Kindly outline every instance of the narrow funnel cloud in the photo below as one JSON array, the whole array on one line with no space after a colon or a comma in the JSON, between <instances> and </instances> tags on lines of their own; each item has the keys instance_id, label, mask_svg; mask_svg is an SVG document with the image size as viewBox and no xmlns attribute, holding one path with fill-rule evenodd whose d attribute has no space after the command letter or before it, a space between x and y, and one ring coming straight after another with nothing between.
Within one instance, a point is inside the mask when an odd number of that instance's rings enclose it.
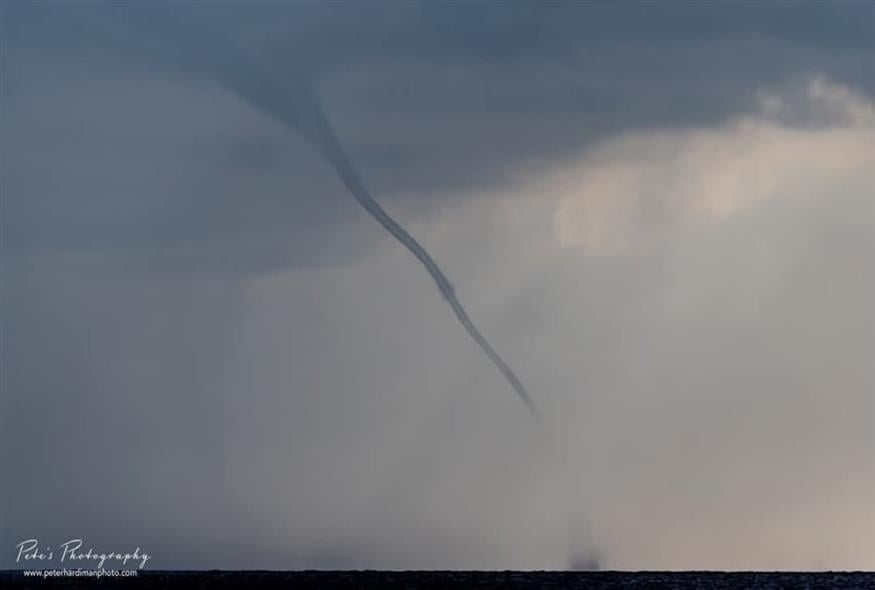
<instances>
[{"instance_id":1,"label":"narrow funnel cloud","mask_svg":"<svg viewBox=\"0 0 875 590\"><path fill-rule=\"evenodd\" d=\"M314 145L333 166L344 184L360 205L421 262L432 277L441 293L449 304L459 321L471 337L486 354L503 375L535 418L540 416L539 412L527 390L508 364L504 361L475 325L458 298L450 281L431 256L409 233L388 214L370 194L359 175L347 156L323 112L314 98L310 95L307 99L311 106L307 109L313 118L312 125L314 136L309 138ZM270 112L284 122L289 118L280 112ZM288 121L290 125L297 128L292 121ZM241 97L246 98L241 92Z\"/></svg>"},{"instance_id":2,"label":"narrow funnel cloud","mask_svg":"<svg viewBox=\"0 0 875 590\"><path fill-rule=\"evenodd\" d=\"M318 101L304 81L294 80L284 83L241 48L233 46L230 40L213 34L202 27L175 19L161 18L160 23L152 32L158 35L182 52L187 61L193 61L192 66L209 72L215 80L252 106L269 115L300 134L331 164L346 187L362 207L415 256L425 267L464 328L499 370L535 418L540 420L540 412L525 387L510 367L501 357L477 328L456 295L452 284L428 252L400 225L389 215L371 195L340 143ZM154 15L137 10L137 14L123 10L137 28L152 28L147 25L155 22Z\"/></svg>"}]
</instances>

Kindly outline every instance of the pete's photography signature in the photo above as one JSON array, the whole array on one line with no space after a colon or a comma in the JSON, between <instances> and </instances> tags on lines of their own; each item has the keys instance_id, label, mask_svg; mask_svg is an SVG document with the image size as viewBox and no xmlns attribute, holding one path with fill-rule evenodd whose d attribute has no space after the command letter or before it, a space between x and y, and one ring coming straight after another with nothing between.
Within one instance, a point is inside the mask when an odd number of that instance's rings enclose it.
<instances>
[{"instance_id":1,"label":"pete's photography signature","mask_svg":"<svg viewBox=\"0 0 875 590\"><path fill-rule=\"evenodd\" d=\"M106 565L125 568L129 564L136 565L138 569L143 569L152 556L137 547L131 552L108 551L98 550L92 547L83 548L84 543L83 539L71 539L55 547L40 544L38 539L26 539L16 545L17 552L16 563L34 566L40 564L56 563L70 564L85 567L92 565L100 570Z\"/></svg>"}]
</instances>

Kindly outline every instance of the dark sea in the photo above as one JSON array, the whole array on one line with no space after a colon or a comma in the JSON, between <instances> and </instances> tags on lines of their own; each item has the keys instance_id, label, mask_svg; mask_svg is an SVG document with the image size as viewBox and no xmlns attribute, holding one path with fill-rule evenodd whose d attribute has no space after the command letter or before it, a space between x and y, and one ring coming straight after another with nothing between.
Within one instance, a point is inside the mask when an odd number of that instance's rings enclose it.
<instances>
[{"instance_id":1,"label":"dark sea","mask_svg":"<svg viewBox=\"0 0 875 590\"><path fill-rule=\"evenodd\" d=\"M875 589L875 572L634 572L466 571L243 571L141 572L136 578L94 578L70 577L40 579L29 577L18 571L0 572L0 588L103 588L159 588L171 590L194 588L217 590L234 588L323 589L339 588L352 590L403 589L416 590L438 588L483 590L500 589L707 589L714 590L733 589Z\"/></svg>"}]
</instances>

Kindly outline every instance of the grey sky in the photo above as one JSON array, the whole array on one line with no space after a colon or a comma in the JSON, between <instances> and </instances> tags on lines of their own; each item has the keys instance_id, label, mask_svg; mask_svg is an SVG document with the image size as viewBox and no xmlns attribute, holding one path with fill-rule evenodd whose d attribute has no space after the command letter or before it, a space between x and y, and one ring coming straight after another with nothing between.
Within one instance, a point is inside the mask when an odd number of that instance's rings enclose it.
<instances>
[{"instance_id":1,"label":"grey sky","mask_svg":"<svg viewBox=\"0 0 875 590\"><path fill-rule=\"evenodd\" d=\"M2 217L0 455L0 567L14 567L14 543L33 536L52 544L78 536L103 547L139 545L155 556L151 567L561 568L592 554L612 568L871 568L875 529L875 334L873 244L875 217L875 80L872 3L474 3L370 2L159 3L123 18L103 2L2 4ZM159 34L174 12L255 53L276 76L312 81L334 126L376 197L437 257L478 323L544 406L549 436L533 428L505 385L456 324L417 262L363 213L307 143L217 84Z\"/></svg>"}]
</instances>

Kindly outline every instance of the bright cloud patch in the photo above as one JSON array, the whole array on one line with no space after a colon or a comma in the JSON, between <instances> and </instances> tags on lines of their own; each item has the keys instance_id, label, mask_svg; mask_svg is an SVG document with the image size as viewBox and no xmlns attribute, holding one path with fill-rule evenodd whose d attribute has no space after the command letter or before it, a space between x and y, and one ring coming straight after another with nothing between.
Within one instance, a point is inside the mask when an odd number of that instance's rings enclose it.
<instances>
[{"instance_id":1,"label":"bright cloud patch","mask_svg":"<svg viewBox=\"0 0 875 590\"><path fill-rule=\"evenodd\" d=\"M715 223L748 211L767 200L811 193L828 194L858 186L871 186L875 180L875 106L846 88L817 79L810 82L801 100L793 101L779 94L761 94L759 113L733 119L719 128L661 131L627 134L603 143L589 153L581 165L557 171L548 182L558 187L562 195L554 219L555 233L563 246L584 248L587 252L603 252L623 247L645 220Z\"/></svg>"}]
</instances>

